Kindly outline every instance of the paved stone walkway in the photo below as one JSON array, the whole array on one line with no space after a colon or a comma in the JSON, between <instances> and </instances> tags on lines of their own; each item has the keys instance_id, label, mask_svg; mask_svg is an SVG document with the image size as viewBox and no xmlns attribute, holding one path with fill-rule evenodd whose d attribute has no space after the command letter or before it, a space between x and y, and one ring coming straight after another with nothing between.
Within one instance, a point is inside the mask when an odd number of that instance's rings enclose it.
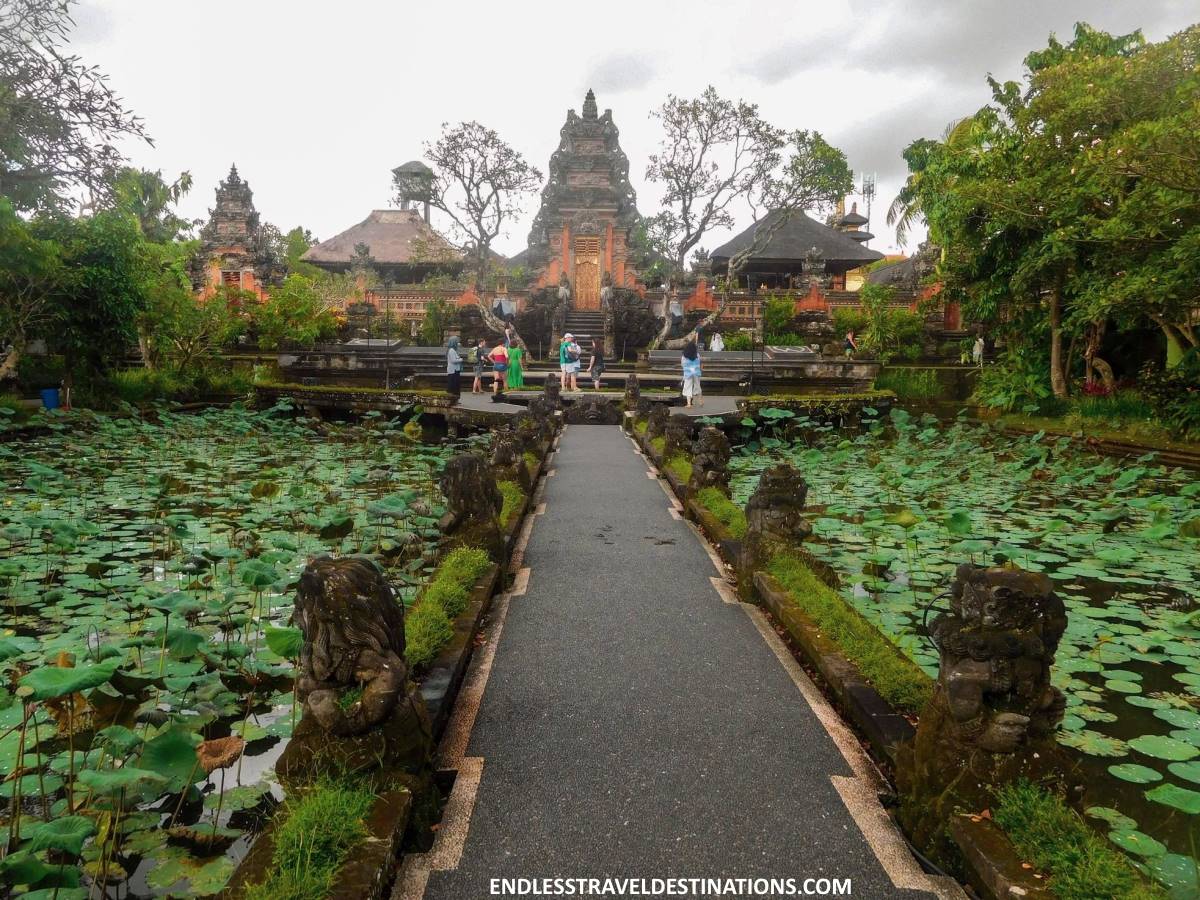
<instances>
[{"instance_id":1,"label":"paved stone walkway","mask_svg":"<svg viewBox=\"0 0 1200 900\"><path fill-rule=\"evenodd\" d=\"M562 437L513 589L497 599L486 644L479 649L444 742L442 763L460 770L433 852L408 858L395 892L396 899L469 900L490 896L490 879L505 877L823 877L852 879L854 898L961 896L956 887L927 877L918 869L877 802L878 777L864 753L754 608L735 602L706 547L678 512L628 438L615 426L568 426Z\"/></svg>"}]
</instances>

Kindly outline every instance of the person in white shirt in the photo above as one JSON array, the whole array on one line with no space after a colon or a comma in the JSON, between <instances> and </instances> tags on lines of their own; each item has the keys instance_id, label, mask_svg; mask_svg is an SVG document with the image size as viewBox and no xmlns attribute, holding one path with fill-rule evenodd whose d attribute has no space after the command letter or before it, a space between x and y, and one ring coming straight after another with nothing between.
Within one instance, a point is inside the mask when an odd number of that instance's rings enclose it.
<instances>
[{"instance_id":1,"label":"person in white shirt","mask_svg":"<svg viewBox=\"0 0 1200 900\"><path fill-rule=\"evenodd\" d=\"M723 351L724 347L724 342L721 333L717 332L713 336L710 342L710 351L717 352Z\"/></svg>"}]
</instances>

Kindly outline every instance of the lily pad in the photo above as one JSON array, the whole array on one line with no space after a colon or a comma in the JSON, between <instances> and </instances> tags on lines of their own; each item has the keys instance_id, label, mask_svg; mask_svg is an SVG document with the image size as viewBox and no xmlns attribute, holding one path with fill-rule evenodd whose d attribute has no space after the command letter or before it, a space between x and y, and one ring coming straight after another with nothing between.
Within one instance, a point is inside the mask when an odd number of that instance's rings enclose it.
<instances>
[{"instance_id":1,"label":"lily pad","mask_svg":"<svg viewBox=\"0 0 1200 900\"><path fill-rule=\"evenodd\" d=\"M1170 784L1164 784L1145 792L1145 797L1155 802L1173 807L1191 815L1200 814L1200 792Z\"/></svg>"},{"instance_id":2,"label":"lily pad","mask_svg":"<svg viewBox=\"0 0 1200 900\"><path fill-rule=\"evenodd\" d=\"M1141 753L1156 758L1171 761L1185 761L1193 759L1200 754L1200 750L1177 739L1155 735L1148 735L1135 738L1129 741L1129 746Z\"/></svg>"},{"instance_id":3,"label":"lily pad","mask_svg":"<svg viewBox=\"0 0 1200 900\"><path fill-rule=\"evenodd\" d=\"M1161 773L1153 769L1136 764L1119 764L1108 767L1108 772L1121 780L1134 783L1145 784L1161 781L1163 777Z\"/></svg>"},{"instance_id":4,"label":"lily pad","mask_svg":"<svg viewBox=\"0 0 1200 900\"><path fill-rule=\"evenodd\" d=\"M1108 837L1114 844L1126 851L1140 856L1149 857L1164 855L1167 851L1166 846L1140 831L1134 830L1114 830L1109 833Z\"/></svg>"}]
</instances>

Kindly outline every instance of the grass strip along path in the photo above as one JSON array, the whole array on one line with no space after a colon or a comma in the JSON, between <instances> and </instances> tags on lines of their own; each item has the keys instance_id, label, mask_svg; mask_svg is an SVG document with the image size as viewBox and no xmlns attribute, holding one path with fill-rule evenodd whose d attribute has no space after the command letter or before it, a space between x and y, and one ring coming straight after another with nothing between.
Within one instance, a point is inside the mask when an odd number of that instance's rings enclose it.
<instances>
[{"instance_id":1,"label":"grass strip along path","mask_svg":"<svg viewBox=\"0 0 1200 900\"><path fill-rule=\"evenodd\" d=\"M441 763L460 771L432 852L407 859L395 892L395 900L453 900L490 896L494 878L795 878L851 879L854 898L961 896L956 885L923 875L877 802L878 777L860 746L792 658L756 608L737 603L707 550L618 427L569 425L555 454L513 590L498 598L488 631L443 742Z\"/></svg>"}]
</instances>

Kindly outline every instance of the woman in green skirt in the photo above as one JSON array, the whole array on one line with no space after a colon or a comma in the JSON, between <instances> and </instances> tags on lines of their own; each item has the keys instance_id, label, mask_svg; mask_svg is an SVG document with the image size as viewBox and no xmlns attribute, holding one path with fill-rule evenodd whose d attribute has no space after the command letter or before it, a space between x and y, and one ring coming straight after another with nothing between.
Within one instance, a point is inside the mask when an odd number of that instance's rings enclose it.
<instances>
[{"instance_id":1,"label":"woman in green skirt","mask_svg":"<svg viewBox=\"0 0 1200 900\"><path fill-rule=\"evenodd\" d=\"M522 359L524 355L524 346L519 343L514 343L509 349L509 365L507 375L507 388L511 390L524 388Z\"/></svg>"}]
</instances>

